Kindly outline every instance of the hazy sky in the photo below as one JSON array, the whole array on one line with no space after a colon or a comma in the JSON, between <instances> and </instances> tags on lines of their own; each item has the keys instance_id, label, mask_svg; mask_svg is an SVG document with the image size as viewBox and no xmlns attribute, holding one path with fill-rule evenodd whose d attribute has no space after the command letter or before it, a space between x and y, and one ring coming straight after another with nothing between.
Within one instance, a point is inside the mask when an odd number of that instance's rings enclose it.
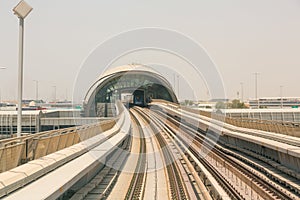
<instances>
[{"instance_id":1,"label":"hazy sky","mask_svg":"<svg viewBox=\"0 0 300 200\"><path fill-rule=\"evenodd\" d=\"M39 80L39 96L47 100L53 99L54 93L53 86L57 86L57 97L63 100L66 96L70 98L76 76L83 62L96 47L107 39L121 32L144 27L157 27L175 30L192 38L204 47L218 67L223 79L227 95L231 98L235 98L237 92L240 88L240 82L244 82L244 98L254 97L254 72L260 72L259 79L259 96L280 96L280 85L284 85L282 93L286 96L300 96L298 85L300 73L300 0L211 0L180 1L168 0L137 1L65 0L26 0L34 9L30 15L26 18L25 29L24 98L35 98L35 84L32 80ZM18 54L18 20L11 10L19 0L0 0L0 66L8 68L0 71L0 84L2 99L16 99L17 92ZM144 61L138 57L134 61Z\"/></svg>"}]
</instances>

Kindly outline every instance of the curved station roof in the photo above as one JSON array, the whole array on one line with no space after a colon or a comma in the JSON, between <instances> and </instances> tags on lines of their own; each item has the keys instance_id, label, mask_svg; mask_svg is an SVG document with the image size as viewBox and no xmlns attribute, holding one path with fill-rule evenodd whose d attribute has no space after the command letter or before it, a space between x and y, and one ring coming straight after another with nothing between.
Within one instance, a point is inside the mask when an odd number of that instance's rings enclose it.
<instances>
[{"instance_id":1,"label":"curved station roof","mask_svg":"<svg viewBox=\"0 0 300 200\"><path fill-rule=\"evenodd\" d=\"M85 98L85 115L90 117L99 116L103 116L100 114L103 105L110 103L114 103L116 100L120 100L125 103L131 101L134 95L135 91L139 90L143 92L146 100L153 99L161 99L166 100L172 102L178 102L175 94L169 82L157 72L149 67L142 65L125 65L108 70L91 86Z\"/></svg>"}]
</instances>

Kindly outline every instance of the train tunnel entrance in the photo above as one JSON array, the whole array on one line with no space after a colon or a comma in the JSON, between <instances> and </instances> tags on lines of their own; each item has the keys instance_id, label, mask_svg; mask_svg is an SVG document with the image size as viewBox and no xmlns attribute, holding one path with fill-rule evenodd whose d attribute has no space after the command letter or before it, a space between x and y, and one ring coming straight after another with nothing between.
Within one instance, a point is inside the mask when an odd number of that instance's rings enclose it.
<instances>
[{"instance_id":1,"label":"train tunnel entrance","mask_svg":"<svg viewBox=\"0 0 300 200\"><path fill-rule=\"evenodd\" d=\"M170 83L158 73L146 66L127 65L119 67L104 74L89 90L85 98L84 105L84 115L88 117L96 117L113 116L115 112L114 109L114 103L118 100L122 101L124 104L133 105L145 106L153 99L161 99L172 102L179 103Z\"/></svg>"}]
</instances>

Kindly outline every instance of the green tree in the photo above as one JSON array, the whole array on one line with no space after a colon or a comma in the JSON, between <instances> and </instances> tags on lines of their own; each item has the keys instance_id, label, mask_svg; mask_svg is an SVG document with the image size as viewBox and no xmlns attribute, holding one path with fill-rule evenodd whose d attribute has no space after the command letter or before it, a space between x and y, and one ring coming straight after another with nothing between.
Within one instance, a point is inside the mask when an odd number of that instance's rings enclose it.
<instances>
[{"instance_id":1,"label":"green tree","mask_svg":"<svg viewBox=\"0 0 300 200\"><path fill-rule=\"evenodd\" d=\"M217 108L215 109L225 109L226 108L226 104L224 102L220 101L218 102L217 102L215 107Z\"/></svg>"},{"instance_id":2,"label":"green tree","mask_svg":"<svg viewBox=\"0 0 300 200\"><path fill-rule=\"evenodd\" d=\"M193 101L191 100L184 100L184 102L182 102L182 105L188 106L193 105Z\"/></svg>"},{"instance_id":3,"label":"green tree","mask_svg":"<svg viewBox=\"0 0 300 200\"><path fill-rule=\"evenodd\" d=\"M235 109L247 108L243 102L239 102L241 101L237 99L233 99L235 100L231 100L233 101L227 105L229 106L227 107Z\"/></svg>"}]
</instances>

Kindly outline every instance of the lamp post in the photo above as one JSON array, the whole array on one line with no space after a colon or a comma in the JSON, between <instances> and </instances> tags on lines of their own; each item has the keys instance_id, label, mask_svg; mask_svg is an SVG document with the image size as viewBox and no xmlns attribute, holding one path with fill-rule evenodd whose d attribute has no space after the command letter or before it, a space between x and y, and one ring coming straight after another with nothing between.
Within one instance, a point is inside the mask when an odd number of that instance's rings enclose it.
<instances>
[{"instance_id":1,"label":"lamp post","mask_svg":"<svg viewBox=\"0 0 300 200\"><path fill-rule=\"evenodd\" d=\"M281 103L281 108L283 108L283 87L284 86L280 85L280 89Z\"/></svg>"},{"instance_id":2,"label":"lamp post","mask_svg":"<svg viewBox=\"0 0 300 200\"><path fill-rule=\"evenodd\" d=\"M23 79L23 53L24 41L23 43L24 37L24 20L28 14L32 11L32 7L22 0L13 9L14 13L19 19L19 64L18 83L18 113L17 122L18 120L17 127L17 137L21 137L22 113L22 99Z\"/></svg>"},{"instance_id":3,"label":"lamp post","mask_svg":"<svg viewBox=\"0 0 300 200\"><path fill-rule=\"evenodd\" d=\"M66 98L65 96L67 102L68 98L68 89L66 89ZM120 97L119 99L121 99ZM120 94L120 93L119 92L119 94Z\"/></svg>"},{"instance_id":4,"label":"lamp post","mask_svg":"<svg viewBox=\"0 0 300 200\"><path fill-rule=\"evenodd\" d=\"M258 95L258 91L256 90L258 90L257 86L258 88L257 80L257 76L260 74L256 72L255 74L254 72L255 78L255 98L257 102L257 108L259 108L260 107L259 102Z\"/></svg>"},{"instance_id":5,"label":"lamp post","mask_svg":"<svg viewBox=\"0 0 300 200\"><path fill-rule=\"evenodd\" d=\"M241 102L244 102L244 91L243 84L245 83L242 82L240 83L241 87Z\"/></svg>"},{"instance_id":6,"label":"lamp post","mask_svg":"<svg viewBox=\"0 0 300 200\"><path fill-rule=\"evenodd\" d=\"M39 81L37 80L33 80L36 84L36 101L38 101L38 91Z\"/></svg>"},{"instance_id":7,"label":"lamp post","mask_svg":"<svg viewBox=\"0 0 300 200\"><path fill-rule=\"evenodd\" d=\"M54 103L56 103L56 86L52 86L54 89Z\"/></svg>"}]
</instances>

